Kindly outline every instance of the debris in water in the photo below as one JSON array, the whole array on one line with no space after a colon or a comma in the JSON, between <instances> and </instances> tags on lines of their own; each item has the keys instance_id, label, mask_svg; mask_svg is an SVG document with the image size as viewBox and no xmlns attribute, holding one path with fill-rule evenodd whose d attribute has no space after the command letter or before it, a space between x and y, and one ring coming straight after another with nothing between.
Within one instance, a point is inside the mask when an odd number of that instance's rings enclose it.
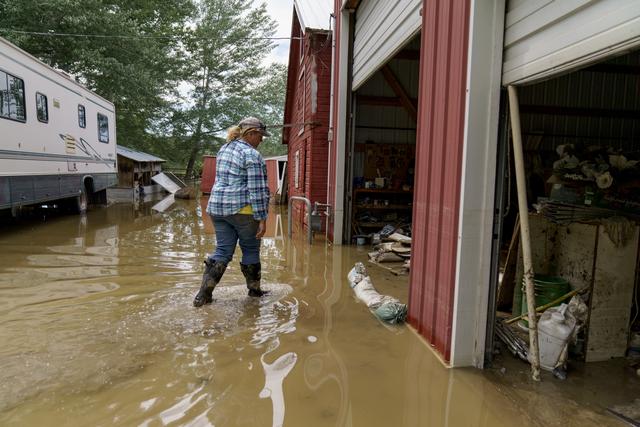
<instances>
[{"instance_id":1,"label":"debris in water","mask_svg":"<svg viewBox=\"0 0 640 427\"><path fill-rule=\"evenodd\" d=\"M181 199L195 199L195 195L196 195L195 191L193 187L185 187L180 189L175 192L175 197Z\"/></svg>"},{"instance_id":2,"label":"debris in water","mask_svg":"<svg viewBox=\"0 0 640 427\"><path fill-rule=\"evenodd\" d=\"M168 208L172 206L175 201L174 195L170 194L162 200L154 205L153 207L152 205L152 210L154 210L160 212L165 212Z\"/></svg>"},{"instance_id":3,"label":"debris in water","mask_svg":"<svg viewBox=\"0 0 640 427\"><path fill-rule=\"evenodd\" d=\"M525 342L513 332L509 326L504 323L501 319L496 319L495 332L499 339L504 342L509 350L513 355L519 357L522 361L528 362L528 344Z\"/></svg>"}]
</instances>

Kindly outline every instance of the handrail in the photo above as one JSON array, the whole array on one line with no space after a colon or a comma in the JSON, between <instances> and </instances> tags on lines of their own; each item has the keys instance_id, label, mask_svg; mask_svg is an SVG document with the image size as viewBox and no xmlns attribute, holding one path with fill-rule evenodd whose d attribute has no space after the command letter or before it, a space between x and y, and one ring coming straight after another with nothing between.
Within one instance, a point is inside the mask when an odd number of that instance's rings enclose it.
<instances>
[{"instance_id":1,"label":"handrail","mask_svg":"<svg viewBox=\"0 0 640 427\"><path fill-rule=\"evenodd\" d=\"M297 200L304 201L307 208L308 224L308 238L309 244L312 244L313 237L312 233L311 222L311 203L309 199L305 197L299 196L290 196L288 204L288 236L292 238L292 207L293 201Z\"/></svg>"}]
</instances>

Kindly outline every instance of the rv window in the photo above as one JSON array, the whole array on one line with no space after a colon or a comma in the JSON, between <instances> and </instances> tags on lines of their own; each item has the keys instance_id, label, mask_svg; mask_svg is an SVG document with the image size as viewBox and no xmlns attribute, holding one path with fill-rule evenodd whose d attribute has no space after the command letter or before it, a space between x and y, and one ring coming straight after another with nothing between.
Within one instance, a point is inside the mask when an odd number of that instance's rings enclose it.
<instances>
[{"instance_id":1,"label":"rv window","mask_svg":"<svg viewBox=\"0 0 640 427\"><path fill-rule=\"evenodd\" d=\"M39 122L48 123L48 107L47 96L38 92L36 94L36 102L37 118Z\"/></svg>"},{"instance_id":2,"label":"rv window","mask_svg":"<svg viewBox=\"0 0 640 427\"><path fill-rule=\"evenodd\" d=\"M97 114L98 124L98 131L99 141L104 143L108 143L109 141L108 117L99 113Z\"/></svg>"},{"instance_id":3,"label":"rv window","mask_svg":"<svg viewBox=\"0 0 640 427\"><path fill-rule=\"evenodd\" d=\"M5 72L0 71L0 117L8 117L8 97L9 95L7 83L7 76Z\"/></svg>"},{"instance_id":4,"label":"rv window","mask_svg":"<svg viewBox=\"0 0 640 427\"><path fill-rule=\"evenodd\" d=\"M78 107L78 121L79 127L84 128L86 128L86 111L84 106L79 104Z\"/></svg>"},{"instance_id":5,"label":"rv window","mask_svg":"<svg viewBox=\"0 0 640 427\"><path fill-rule=\"evenodd\" d=\"M26 119L25 101L24 92L24 81L7 73L0 71L0 117L24 122Z\"/></svg>"}]
</instances>

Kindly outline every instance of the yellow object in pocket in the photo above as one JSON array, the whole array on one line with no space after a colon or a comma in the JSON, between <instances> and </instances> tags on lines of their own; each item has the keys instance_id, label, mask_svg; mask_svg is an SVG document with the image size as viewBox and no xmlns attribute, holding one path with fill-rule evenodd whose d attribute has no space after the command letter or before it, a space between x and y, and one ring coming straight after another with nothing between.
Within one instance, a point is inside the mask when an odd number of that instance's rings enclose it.
<instances>
[{"instance_id":1,"label":"yellow object in pocket","mask_svg":"<svg viewBox=\"0 0 640 427\"><path fill-rule=\"evenodd\" d=\"M245 206L238 211L238 214L244 214L251 215L253 214L253 210L251 205L249 204Z\"/></svg>"}]
</instances>

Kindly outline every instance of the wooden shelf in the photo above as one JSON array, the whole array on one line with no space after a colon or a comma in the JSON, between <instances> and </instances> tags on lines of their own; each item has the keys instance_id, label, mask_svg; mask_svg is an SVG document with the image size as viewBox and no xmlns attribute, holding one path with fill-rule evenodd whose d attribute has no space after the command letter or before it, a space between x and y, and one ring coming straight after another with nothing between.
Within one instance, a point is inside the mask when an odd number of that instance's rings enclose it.
<instances>
[{"instance_id":1,"label":"wooden shelf","mask_svg":"<svg viewBox=\"0 0 640 427\"><path fill-rule=\"evenodd\" d=\"M352 216L352 229L355 234L366 234L372 232L377 232L389 224L397 224L401 218L410 217L413 206L411 205L413 192L394 189L368 188L358 188L354 190L353 196L354 202ZM370 222L366 220L361 221L357 220L358 216L367 211L376 212L373 216L380 221L374 222ZM395 219L388 220L381 219L393 212L399 212ZM374 206L372 201L377 198L378 204ZM385 206L382 200L387 200L390 204ZM365 204L360 204L365 201L369 202Z\"/></svg>"},{"instance_id":2,"label":"wooden shelf","mask_svg":"<svg viewBox=\"0 0 640 427\"><path fill-rule=\"evenodd\" d=\"M372 205L357 205L355 208L358 210L368 209L371 210L411 210L413 206L409 205L380 205L376 206Z\"/></svg>"},{"instance_id":3,"label":"wooden shelf","mask_svg":"<svg viewBox=\"0 0 640 427\"><path fill-rule=\"evenodd\" d=\"M363 193L375 193L396 194L404 194L408 195L413 193L414 192L410 190L408 191L401 190L385 189L373 189L357 188L359 189L355 189L354 194Z\"/></svg>"}]
</instances>

